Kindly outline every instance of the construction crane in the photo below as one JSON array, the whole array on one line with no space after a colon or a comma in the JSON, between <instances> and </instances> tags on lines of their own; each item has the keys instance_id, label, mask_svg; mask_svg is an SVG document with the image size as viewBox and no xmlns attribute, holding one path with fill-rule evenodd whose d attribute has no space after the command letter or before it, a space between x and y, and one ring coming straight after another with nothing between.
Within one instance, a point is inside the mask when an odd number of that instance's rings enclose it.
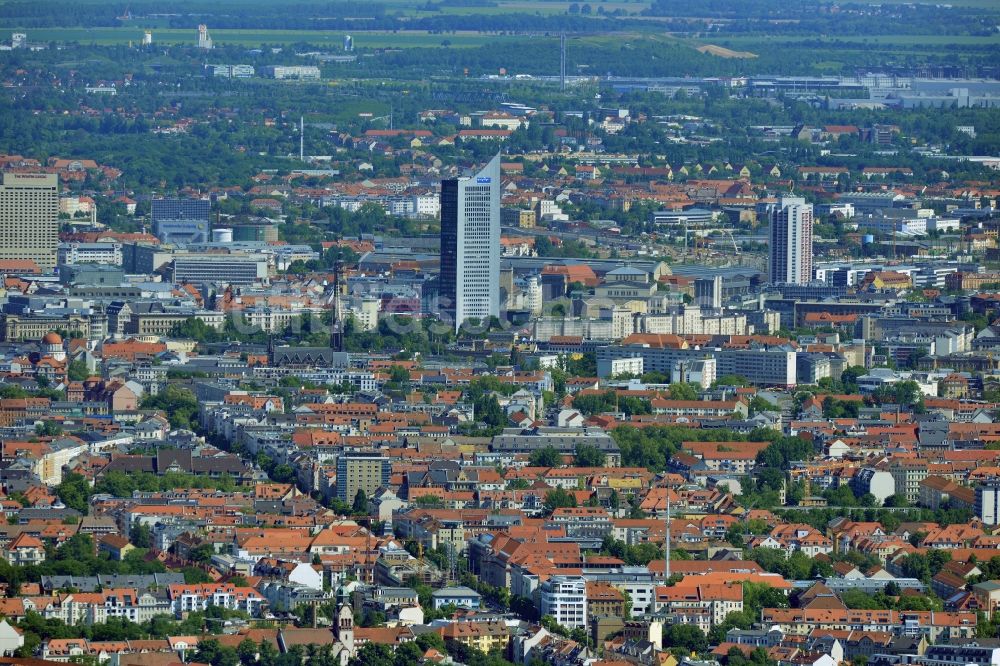
<instances>
[{"instance_id":1,"label":"construction crane","mask_svg":"<svg viewBox=\"0 0 1000 666\"><path fill-rule=\"evenodd\" d=\"M732 243L733 244L734 252L738 258L740 255L740 251L735 239L730 230L726 229L719 229L724 235L728 236Z\"/></svg>"}]
</instances>

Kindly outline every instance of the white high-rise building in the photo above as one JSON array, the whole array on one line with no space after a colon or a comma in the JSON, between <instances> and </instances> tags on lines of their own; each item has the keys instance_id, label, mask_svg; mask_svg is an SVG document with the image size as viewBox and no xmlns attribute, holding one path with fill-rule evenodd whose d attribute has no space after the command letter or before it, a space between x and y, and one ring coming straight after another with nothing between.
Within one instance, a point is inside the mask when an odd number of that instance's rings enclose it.
<instances>
[{"instance_id":1,"label":"white high-rise building","mask_svg":"<svg viewBox=\"0 0 1000 666\"><path fill-rule=\"evenodd\" d=\"M771 284L807 284L812 281L813 265L813 207L802 198L796 197L783 197L771 217L770 280Z\"/></svg>"},{"instance_id":2,"label":"white high-rise building","mask_svg":"<svg viewBox=\"0 0 1000 666\"><path fill-rule=\"evenodd\" d=\"M201 23L198 27L198 48L207 49L213 49L213 42L211 37L208 32L207 26Z\"/></svg>"},{"instance_id":3,"label":"white high-rise building","mask_svg":"<svg viewBox=\"0 0 1000 666\"><path fill-rule=\"evenodd\" d=\"M975 498L975 514L985 525L997 525L1000 521L1000 480L994 479L988 479L980 485L976 487Z\"/></svg>"},{"instance_id":4,"label":"white high-rise building","mask_svg":"<svg viewBox=\"0 0 1000 666\"><path fill-rule=\"evenodd\" d=\"M0 260L30 260L43 269L55 268L58 242L59 214L58 177L54 174L27 174L3 173L3 183L0 187Z\"/></svg>"},{"instance_id":5,"label":"white high-rise building","mask_svg":"<svg viewBox=\"0 0 1000 666\"><path fill-rule=\"evenodd\" d=\"M542 287L539 275L532 275L525 280L524 292L525 294L525 302L524 307L530 311L532 315L536 316L541 315L544 303Z\"/></svg>"},{"instance_id":6,"label":"white high-rise building","mask_svg":"<svg viewBox=\"0 0 1000 666\"><path fill-rule=\"evenodd\" d=\"M694 304L701 308L709 310L719 310L722 306L722 275L716 275L708 278L697 278L694 282Z\"/></svg>"},{"instance_id":7,"label":"white high-rise building","mask_svg":"<svg viewBox=\"0 0 1000 666\"><path fill-rule=\"evenodd\" d=\"M476 176L441 181L441 267L439 287L440 309L453 316L456 332L467 320L474 319L484 323L490 317L500 316L500 156L496 155Z\"/></svg>"},{"instance_id":8,"label":"white high-rise building","mask_svg":"<svg viewBox=\"0 0 1000 666\"><path fill-rule=\"evenodd\" d=\"M586 581L582 576L552 576L540 586L541 615L551 615L558 624L571 629L580 628L586 628L588 623Z\"/></svg>"}]
</instances>

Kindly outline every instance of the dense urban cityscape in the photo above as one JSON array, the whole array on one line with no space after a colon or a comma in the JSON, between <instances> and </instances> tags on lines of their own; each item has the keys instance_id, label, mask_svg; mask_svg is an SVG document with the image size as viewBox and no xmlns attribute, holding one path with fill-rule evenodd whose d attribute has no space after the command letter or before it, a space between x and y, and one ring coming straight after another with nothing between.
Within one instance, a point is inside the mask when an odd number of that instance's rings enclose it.
<instances>
[{"instance_id":1,"label":"dense urban cityscape","mask_svg":"<svg viewBox=\"0 0 1000 666\"><path fill-rule=\"evenodd\" d=\"M0 664L302 666L1000 666L1000 5L981 0L950 4L753 0L469 0L352 2L2 0L0 21L0 510Z\"/></svg>"}]
</instances>

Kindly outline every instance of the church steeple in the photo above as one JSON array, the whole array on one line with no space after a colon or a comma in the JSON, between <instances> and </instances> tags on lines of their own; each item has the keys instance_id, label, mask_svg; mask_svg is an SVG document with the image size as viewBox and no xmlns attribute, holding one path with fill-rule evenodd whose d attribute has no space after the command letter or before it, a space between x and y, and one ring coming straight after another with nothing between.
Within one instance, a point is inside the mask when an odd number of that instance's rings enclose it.
<instances>
[{"instance_id":1,"label":"church steeple","mask_svg":"<svg viewBox=\"0 0 1000 666\"><path fill-rule=\"evenodd\" d=\"M335 637L338 642L341 643L348 652L353 655L354 651L354 633L353 629L354 621L353 610L349 604L344 603L339 608L335 630Z\"/></svg>"},{"instance_id":2,"label":"church steeple","mask_svg":"<svg viewBox=\"0 0 1000 666\"><path fill-rule=\"evenodd\" d=\"M340 304L341 291L340 284L340 262L338 258L334 263L333 269L334 273L333 290L332 316L330 336L330 346L333 351L338 352L343 351L343 322L341 321Z\"/></svg>"}]
</instances>

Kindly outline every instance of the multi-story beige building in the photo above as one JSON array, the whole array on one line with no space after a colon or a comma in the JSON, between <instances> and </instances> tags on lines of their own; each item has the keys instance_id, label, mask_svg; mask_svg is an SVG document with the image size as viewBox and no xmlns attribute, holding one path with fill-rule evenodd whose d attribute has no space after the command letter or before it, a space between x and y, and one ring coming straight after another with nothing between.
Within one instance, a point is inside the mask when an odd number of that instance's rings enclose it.
<instances>
[{"instance_id":1,"label":"multi-story beige building","mask_svg":"<svg viewBox=\"0 0 1000 666\"><path fill-rule=\"evenodd\" d=\"M340 311L353 318L358 329L365 331L376 330L379 321L380 301L376 297L356 297L348 299L346 303L342 306Z\"/></svg>"},{"instance_id":2,"label":"multi-story beige building","mask_svg":"<svg viewBox=\"0 0 1000 666\"><path fill-rule=\"evenodd\" d=\"M994 580L988 580L976 584L972 586L971 590L979 605L988 618L995 617L1000 609L1000 583Z\"/></svg>"},{"instance_id":3,"label":"multi-story beige building","mask_svg":"<svg viewBox=\"0 0 1000 666\"><path fill-rule=\"evenodd\" d=\"M745 314L716 314L709 310L703 310L698 307L685 307L674 312L641 317L639 325L641 332L664 335L747 335L751 333Z\"/></svg>"},{"instance_id":4,"label":"multi-story beige building","mask_svg":"<svg viewBox=\"0 0 1000 666\"><path fill-rule=\"evenodd\" d=\"M761 614L761 620L767 627L776 627L787 635L804 636L817 629L824 631L847 631L884 632L896 635L925 636L932 642L967 641L975 636L977 622L976 613L969 611L948 612L944 611L909 611L834 609L802 609L764 608Z\"/></svg>"},{"instance_id":5,"label":"multi-story beige building","mask_svg":"<svg viewBox=\"0 0 1000 666\"><path fill-rule=\"evenodd\" d=\"M3 173L3 182L0 186L0 260L33 260L40 268L52 270L55 266L58 242L59 214L58 177L54 174L27 174Z\"/></svg>"},{"instance_id":6,"label":"multi-story beige building","mask_svg":"<svg viewBox=\"0 0 1000 666\"><path fill-rule=\"evenodd\" d=\"M981 289L984 285L1000 283L1000 273L994 272L975 273L963 272L949 273L945 278L945 282L946 288L954 290L966 290Z\"/></svg>"},{"instance_id":7,"label":"multi-story beige building","mask_svg":"<svg viewBox=\"0 0 1000 666\"><path fill-rule=\"evenodd\" d=\"M63 479L63 468L73 460L87 451L87 446L81 442L73 439L66 438L50 443L50 450L34 460L33 471L44 484L52 486L59 485Z\"/></svg>"},{"instance_id":8,"label":"multi-story beige building","mask_svg":"<svg viewBox=\"0 0 1000 666\"><path fill-rule=\"evenodd\" d=\"M489 653L495 650L505 651L510 641L511 634L504 621L471 621L453 622L445 626L443 633L444 639L461 643L469 647L475 648L485 653Z\"/></svg>"},{"instance_id":9,"label":"multi-story beige building","mask_svg":"<svg viewBox=\"0 0 1000 666\"><path fill-rule=\"evenodd\" d=\"M532 228L536 226L536 212L532 209L508 208L501 208L501 223L505 226L525 228Z\"/></svg>"},{"instance_id":10,"label":"multi-story beige building","mask_svg":"<svg viewBox=\"0 0 1000 666\"><path fill-rule=\"evenodd\" d=\"M121 336L168 336L175 326L193 318L198 319L208 326L220 330L225 324L227 313L207 310L198 310L191 308L164 308L161 303L154 301L114 301L107 308L107 328L110 334ZM248 321L244 318L239 318L236 323L245 325Z\"/></svg>"},{"instance_id":11,"label":"multi-story beige building","mask_svg":"<svg viewBox=\"0 0 1000 666\"><path fill-rule=\"evenodd\" d=\"M692 619L694 624L707 633L714 626L721 623L729 613L743 611L743 588L740 582L721 584L701 584L686 582L688 583L657 589L656 610L672 615Z\"/></svg>"},{"instance_id":12,"label":"multi-story beige building","mask_svg":"<svg viewBox=\"0 0 1000 666\"><path fill-rule=\"evenodd\" d=\"M895 482L895 494L904 496L909 503L917 503L920 498L920 484L928 477L928 466L926 461L914 460L895 460L890 463L888 470Z\"/></svg>"},{"instance_id":13,"label":"multi-story beige building","mask_svg":"<svg viewBox=\"0 0 1000 666\"><path fill-rule=\"evenodd\" d=\"M4 341L28 341L41 340L47 333L59 329L70 332L72 336L90 337L92 332L100 327L93 327L94 322L92 317L77 314L62 316L37 316L9 314L3 314L0 328Z\"/></svg>"},{"instance_id":14,"label":"multi-story beige building","mask_svg":"<svg viewBox=\"0 0 1000 666\"><path fill-rule=\"evenodd\" d=\"M391 467L389 459L373 453L353 453L340 456L337 462L337 494L339 499L348 503L353 502L359 490L364 491L366 497L371 497L379 487L383 487L388 485Z\"/></svg>"}]
</instances>

